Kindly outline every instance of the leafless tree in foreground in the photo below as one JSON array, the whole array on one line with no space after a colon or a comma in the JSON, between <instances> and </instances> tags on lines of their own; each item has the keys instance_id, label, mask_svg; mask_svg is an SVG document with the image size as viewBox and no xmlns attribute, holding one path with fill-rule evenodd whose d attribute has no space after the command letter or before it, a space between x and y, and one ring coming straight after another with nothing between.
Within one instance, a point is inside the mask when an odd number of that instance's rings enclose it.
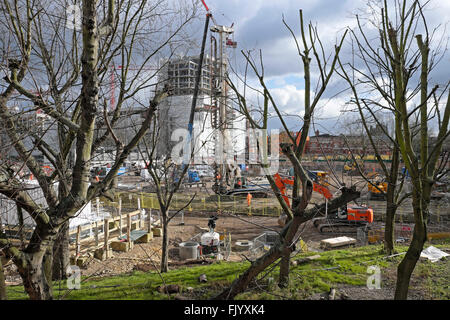
<instances>
[{"instance_id":1,"label":"leafless tree in foreground","mask_svg":"<svg viewBox=\"0 0 450 320\"><path fill-rule=\"evenodd\" d=\"M294 168L295 173L291 207L286 203L276 186L273 176L267 170L267 162L262 161L262 165L272 189L288 219L280 234L279 241L265 254L253 262L250 267L233 282L230 287L221 292L215 299L232 299L238 294L244 291L253 280L264 270L281 258L279 285L282 287L287 285L289 277L289 267L290 255L295 249L295 245L298 240L298 232L301 225L319 214L325 214L326 203L322 204L312 208L308 208L313 190L313 184L302 164L303 153L315 108L318 104L333 74L339 53L345 37L346 32L341 38L335 49L331 62L327 60L316 29L312 24L308 24L308 33L304 28L302 11L300 10L301 43L304 49L300 50L300 45L291 29L284 23L293 36L298 48L298 53L303 62L305 85L305 101L303 122L299 136L292 135L285 122L282 114L265 83L262 56L260 71L249 53L243 53L251 69L255 74L262 89L260 93L263 98L263 108L260 113L263 117L258 123L252 115L245 94L239 91L232 81L229 81L231 88L236 93L241 112L245 114L250 123L252 128L267 130L267 123L269 115L269 106L273 108L291 142L281 144L281 150L287 157ZM353 187L340 187L341 195L332 200L328 204L328 210L335 210L358 198L361 194ZM314 55L320 75L319 83L314 97L311 97L311 76L310 72L311 60L310 54ZM260 145L260 150L268 150L264 146ZM267 157L263 152L262 158ZM264 137L263 142L268 141ZM244 87L248 84L244 83Z\"/></svg>"},{"instance_id":2,"label":"leafless tree in foreground","mask_svg":"<svg viewBox=\"0 0 450 320\"><path fill-rule=\"evenodd\" d=\"M109 196L119 169L147 131L159 104L169 94L166 88L157 92L146 105L142 115L142 120L135 134L125 143L116 138L115 128L119 122L123 108L147 88L152 88L154 74L143 74L147 66L156 65L155 60L165 48L175 48L177 36L188 22L195 16L195 11L186 7L177 11L161 1L82 1L81 6L81 32L66 27L66 21L54 14L56 8L66 8L67 3L20 0L3 0L0 7L2 18L1 29L6 35L2 43L7 59L3 60L2 70L5 76L0 97L0 119L8 140L18 156L19 163L30 171L37 180L48 207L39 206L27 193L17 171L11 171L6 162L0 163L0 193L13 201L34 220L35 226L29 243L22 249L13 245L3 233L0 237L0 249L17 267L26 291L31 299L52 299L52 264L54 247L61 244L68 233L68 221L95 196ZM24 141L24 135L19 125L21 119L37 109L41 110L55 125L57 133L57 148L52 147L42 136L29 134L32 144ZM117 151L110 171L103 180L91 183L90 174L91 161L97 149L106 143L108 139L116 146ZM108 109L110 67L120 63L118 97L113 111ZM10 104L21 100L34 105L32 109L13 114ZM35 154L36 149L53 166L54 171L49 175L44 171ZM66 265L63 261L58 270L64 274ZM42 86L49 91L48 98L41 91ZM71 150L75 153L75 160L70 164ZM68 241L61 250L68 254ZM58 191L53 187L58 182Z\"/></svg>"},{"instance_id":3,"label":"leafless tree in foreground","mask_svg":"<svg viewBox=\"0 0 450 320\"><path fill-rule=\"evenodd\" d=\"M436 51L431 51L431 44L435 29L430 35L422 1L400 1L392 12L386 0L379 7L375 19L378 32L377 43L370 41L370 30L364 28L358 18L358 27L352 33L357 49L355 54L360 65L347 64L347 72L341 63L342 75L352 89L352 101L357 107L364 123L368 118L377 119L376 110L384 110L390 112L394 121L394 135L388 135L394 148L390 172L378 156L378 160L388 179L388 198L386 239L392 241L394 215L399 199L398 191L401 185L398 180L398 169L402 160L411 178L412 189L411 194L415 226L411 243L405 256L398 267L395 299L406 299L411 275L420 256L427 238L427 224L432 187L442 174L440 165L442 145L449 134L448 126L450 115L450 96L447 82L440 91L438 85L431 88L429 83L430 73L435 66L439 55ZM431 121L437 121L438 134L435 143L431 144L429 138ZM417 95L421 97L418 106L410 106L411 99ZM447 95L447 102L444 107L439 101ZM393 250L393 242L387 249ZM423 30L424 34L420 34L418 30Z\"/></svg>"}]
</instances>

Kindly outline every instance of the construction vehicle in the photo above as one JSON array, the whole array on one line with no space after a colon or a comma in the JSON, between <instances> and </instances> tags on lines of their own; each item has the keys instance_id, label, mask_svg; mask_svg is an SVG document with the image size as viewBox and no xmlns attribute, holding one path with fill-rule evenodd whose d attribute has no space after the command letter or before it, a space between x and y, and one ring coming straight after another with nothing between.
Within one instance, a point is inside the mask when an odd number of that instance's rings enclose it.
<instances>
[{"instance_id":1,"label":"construction vehicle","mask_svg":"<svg viewBox=\"0 0 450 320\"><path fill-rule=\"evenodd\" d=\"M99 166L91 168L90 173L91 171L91 178L95 179L96 182L100 181L104 179L111 169L111 167L105 166ZM123 175L127 173L126 167L120 167L117 173L117 176Z\"/></svg>"},{"instance_id":2,"label":"construction vehicle","mask_svg":"<svg viewBox=\"0 0 450 320\"><path fill-rule=\"evenodd\" d=\"M183 183L187 182L188 183L196 183L201 181L198 172L194 170L188 169L187 174L188 175L184 177L183 182ZM175 170L174 171L173 179L174 183L178 183L180 177L185 169L186 165L182 164L181 166L176 166Z\"/></svg>"},{"instance_id":3,"label":"construction vehicle","mask_svg":"<svg viewBox=\"0 0 450 320\"><path fill-rule=\"evenodd\" d=\"M343 168L345 173L349 175L359 175L358 165L361 170L365 169L364 168L364 161L361 159L355 160L351 159L348 163L345 163Z\"/></svg>"},{"instance_id":4,"label":"construction vehicle","mask_svg":"<svg viewBox=\"0 0 450 320\"><path fill-rule=\"evenodd\" d=\"M368 187L369 197L370 200L376 200L378 199L383 200L385 197L385 193L387 192L388 184L380 175L375 175L367 184Z\"/></svg>"},{"instance_id":5,"label":"construction vehicle","mask_svg":"<svg viewBox=\"0 0 450 320\"><path fill-rule=\"evenodd\" d=\"M188 170L188 181L189 183L200 182L200 178L198 174L198 172L192 170Z\"/></svg>"},{"instance_id":6,"label":"construction vehicle","mask_svg":"<svg viewBox=\"0 0 450 320\"><path fill-rule=\"evenodd\" d=\"M282 178L280 174L276 173L273 177L274 177L275 183L286 203L290 208L290 204L289 199L286 192L286 185L291 185L291 187L294 183L294 181L291 177L286 178ZM321 194L327 199L331 199L332 197L330 190L326 187L317 182L313 182L313 191L317 192Z\"/></svg>"},{"instance_id":7,"label":"construction vehicle","mask_svg":"<svg viewBox=\"0 0 450 320\"><path fill-rule=\"evenodd\" d=\"M231 128L230 122L233 117L233 112L228 103L228 85L226 80L227 76L226 68L227 64L226 47L236 48L237 43L232 38L234 33L233 24L229 26L218 25L203 0L203 3L210 17L214 24L209 30L217 36L211 35L211 61L210 65L211 83L210 105L211 115L211 127L216 130L216 135L214 135L214 148L213 153L222 155L222 160L217 161L213 164L214 174L214 181L212 189L217 195L245 195L250 194L254 197L268 197L268 189L260 186L251 187L246 184L246 180L241 173L241 168L236 159L229 161L229 152L231 144L231 137L228 129Z\"/></svg>"},{"instance_id":8,"label":"construction vehicle","mask_svg":"<svg viewBox=\"0 0 450 320\"><path fill-rule=\"evenodd\" d=\"M220 195L237 196L246 196L250 193L254 198L267 197L269 192L268 188L261 186L256 185L252 186L248 185L246 177L242 177L240 166L226 165L226 177L220 177L220 172L216 178L216 182L213 186L213 191ZM221 181L225 184L221 186L217 183Z\"/></svg>"},{"instance_id":9,"label":"construction vehicle","mask_svg":"<svg viewBox=\"0 0 450 320\"><path fill-rule=\"evenodd\" d=\"M219 253L220 243L220 237L219 233L215 232L216 222L215 222L218 218L215 216L211 216L209 220L208 221L208 225L209 231L201 235L201 240L200 242L201 246L200 251L201 249L201 254L205 255L212 254L217 254Z\"/></svg>"},{"instance_id":10,"label":"construction vehicle","mask_svg":"<svg viewBox=\"0 0 450 320\"><path fill-rule=\"evenodd\" d=\"M317 183L327 187L329 186L328 179L328 175L329 173L325 171L315 170L306 170L308 175L311 180ZM288 175L292 180L294 176L294 169L292 166L288 171Z\"/></svg>"},{"instance_id":11,"label":"construction vehicle","mask_svg":"<svg viewBox=\"0 0 450 320\"><path fill-rule=\"evenodd\" d=\"M367 226L373 222L373 209L364 206L352 205L347 205L332 212L325 212L327 216L313 219L313 223L320 233L336 232L343 233L354 233L356 228ZM278 173L274 175L275 182L283 198L288 206L291 207L286 191L286 185L294 185L294 180L289 177L283 179ZM329 189L325 186L313 181L313 191L320 193L325 197L326 201L331 200L333 196Z\"/></svg>"}]
</instances>

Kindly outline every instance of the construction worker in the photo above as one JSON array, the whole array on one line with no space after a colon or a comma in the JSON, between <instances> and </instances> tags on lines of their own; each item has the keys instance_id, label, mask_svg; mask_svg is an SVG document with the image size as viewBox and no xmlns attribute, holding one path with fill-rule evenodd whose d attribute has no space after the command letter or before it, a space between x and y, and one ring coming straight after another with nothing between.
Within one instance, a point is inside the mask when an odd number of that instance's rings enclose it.
<instances>
[{"instance_id":1,"label":"construction worker","mask_svg":"<svg viewBox=\"0 0 450 320\"><path fill-rule=\"evenodd\" d=\"M249 192L247 195L247 202L248 206L251 206L251 202L252 196Z\"/></svg>"}]
</instances>

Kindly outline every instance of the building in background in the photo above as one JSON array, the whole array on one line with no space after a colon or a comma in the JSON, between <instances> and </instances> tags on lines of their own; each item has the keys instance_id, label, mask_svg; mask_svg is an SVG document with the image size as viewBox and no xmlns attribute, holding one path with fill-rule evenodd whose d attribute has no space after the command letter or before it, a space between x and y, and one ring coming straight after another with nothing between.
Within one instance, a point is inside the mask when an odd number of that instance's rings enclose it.
<instances>
[{"instance_id":1,"label":"building in background","mask_svg":"<svg viewBox=\"0 0 450 320\"><path fill-rule=\"evenodd\" d=\"M186 56L164 61L158 79L159 86L169 85L172 94L160 104L158 117L159 129L158 157L170 157L173 147L181 141L176 139L182 131L177 131L177 129L187 130L190 115L199 60L199 56ZM213 164L216 153L216 139L219 132L217 122L217 115L212 88L216 87L214 73L217 66L214 59L207 55L204 59L194 117L195 156L193 164ZM246 121L231 105L231 99L226 99L227 105L225 124L226 131L225 135L231 148L232 155L241 158L245 158L246 136ZM226 89L221 92L228 98L229 94Z\"/></svg>"}]
</instances>

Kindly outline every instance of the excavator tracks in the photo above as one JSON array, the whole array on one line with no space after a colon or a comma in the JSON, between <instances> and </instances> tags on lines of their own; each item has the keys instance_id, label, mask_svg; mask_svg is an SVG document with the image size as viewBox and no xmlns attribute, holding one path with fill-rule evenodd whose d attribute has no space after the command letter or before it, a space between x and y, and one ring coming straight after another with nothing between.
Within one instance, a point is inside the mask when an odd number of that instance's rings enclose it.
<instances>
[{"instance_id":1,"label":"excavator tracks","mask_svg":"<svg viewBox=\"0 0 450 320\"><path fill-rule=\"evenodd\" d=\"M353 234L357 233L357 229L361 227L367 226L367 224L341 221L338 221L330 219L323 218L321 219L317 219L313 221L314 226L317 228L320 233L325 234L327 233L332 234Z\"/></svg>"}]
</instances>

